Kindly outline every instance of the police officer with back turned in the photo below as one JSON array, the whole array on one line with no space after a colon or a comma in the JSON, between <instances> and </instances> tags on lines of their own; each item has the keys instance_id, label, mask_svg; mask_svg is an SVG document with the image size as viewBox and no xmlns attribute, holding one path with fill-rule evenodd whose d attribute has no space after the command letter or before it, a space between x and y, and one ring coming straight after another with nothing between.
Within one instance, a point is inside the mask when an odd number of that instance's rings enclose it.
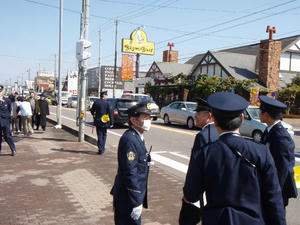
<instances>
[{"instance_id":1,"label":"police officer with back turned","mask_svg":"<svg viewBox=\"0 0 300 225\"><path fill-rule=\"evenodd\" d=\"M295 145L293 140L289 134L283 126L280 119L282 118L282 112L286 107L286 105L272 98L265 96L260 96L260 120L268 126L263 134L261 141L262 144L266 144L269 148L274 160L277 170L280 186L281 186L284 205L287 206L289 198L296 198L298 194L294 178L294 173L293 169L295 165L295 154L294 156Z\"/></svg>"},{"instance_id":2,"label":"police officer with back turned","mask_svg":"<svg viewBox=\"0 0 300 225\"><path fill-rule=\"evenodd\" d=\"M208 104L206 100L197 97L197 106L195 116L195 123L197 127L201 128L201 130L196 136L193 147L191 153L191 158L196 158L199 153L204 146L217 140L219 135L217 131L213 122L212 114L211 109ZM179 217L179 225L192 225L200 223L200 209L196 206L192 204L185 202L183 198L182 202L182 206Z\"/></svg>"},{"instance_id":3,"label":"police officer with back turned","mask_svg":"<svg viewBox=\"0 0 300 225\"><path fill-rule=\"evenodd\" d=\"M100 95L100 99L98 99L94 102L92 107L91 109L91 113L94 118L94 123L96 127L97 131L98 141L98 154L103 154L105 150L105 146L107 134L107 129L108 127L112 127L113 123L113 120L112 111L109 104L107 100L107 91L101 91Z\"/></svg>"},{"instance_id":4,"label":"police officer with back turned","mask_svg":"<svg viewBox=\"0 0 300 225\"><path fill-rule=\"evenodd\" d=\"M122 136L119 142L118 151L118 170L111 193L113 196L114 213L115 225L141 225L141 219L142 207L147 208L147 188L149 165L151 160L149 151L149 154L146 149L143 135L144 131L149 131L151 126L150 109L150 103L143 103L143 102L131 107L128 111L130 127Z\"/></svg>"},{"instance_id":5,"label":"police officer with back turned","mask_svg":"<svg viewBox=\"0 0 300 225\"><path fill-rule=\"evenodd\" d=\"M280 187L274 162L271 153L267 147L242 138L239 132L239 128L244 119L243 111L247 108L248 102L242 97L232 93L224 92L219 92L213 94L208 97L207 101L212 110L215 126L220 135L217 141L208 145L201 150L199 155L194 159L190 163L186 178L184 189L184 199L189 202L194 202L198 201L205 191L207 203L203 208L202 215L202 225L286 225L284 207Z\"/></svg>"},{"instance_id":6,"label":"police officer with back turned","mask_svg":"<svg viewBox=\"0 0 300 225\"><path fill-rule=\"evenodd\" d=\"M11 108L11 101L3 96L3 90L4 88L1 84L0 87L0 151L1 153L2 139L2 135L4 135L4 138L5 140L8 144L11 150L11 154L12 156L16 155L16 151L15 147L11 134L10 126Z\"/></svg>"}]
</instances>

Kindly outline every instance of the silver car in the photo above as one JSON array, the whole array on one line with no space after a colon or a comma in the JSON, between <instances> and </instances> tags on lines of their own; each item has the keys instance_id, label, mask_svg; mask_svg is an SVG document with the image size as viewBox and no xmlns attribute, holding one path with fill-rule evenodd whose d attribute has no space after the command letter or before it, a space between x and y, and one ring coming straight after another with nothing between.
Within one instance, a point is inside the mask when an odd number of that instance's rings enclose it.
<instances>
[{"instance_id":1,"label":"silver car","mask_svg":"<svg viewBox=\"0 0 300 225\"><path fill-rule=\"evenodd\" d=\"M67 107L74 108L78 107L77 106L77 99L78 97L74 95L72 97L71 95L68 99L67 103Z\"/></svg>"},{"instance_id":2,"label":"silver car","mask_svg":"<svg viewBox=\"0 0 300 225\"><path fill-rule=\"evenodd\" d=\"M169 124L173 122L176 123L187 125L188 128L190 129L194 128L195 124L195 110L197 106L197 102L195 102L194 102L174 101L176 102L171 103L167 106L161 108L161 111L160 115L162 119L163 119L165 124Z\"/></svg>"},{"instance_id":3,"label":"silver car","mask_svg":"<svg viewBox=\"0 0 300 225\"><path fill-rule=\"evenodd\" d=\"M240 131L241 135L248 137L252 137L255 142L259 143L262 135L267 126L266 124L261 122L259 116L259 108L255 106L249 106L244 112L245 115L245 119L240 128ZM282 121L281 124L282 122L283 127L287 129L288 133L290 134L293 139L294 135L294 132L293 127L289 124Z\"/></svg>"}]
</instances>

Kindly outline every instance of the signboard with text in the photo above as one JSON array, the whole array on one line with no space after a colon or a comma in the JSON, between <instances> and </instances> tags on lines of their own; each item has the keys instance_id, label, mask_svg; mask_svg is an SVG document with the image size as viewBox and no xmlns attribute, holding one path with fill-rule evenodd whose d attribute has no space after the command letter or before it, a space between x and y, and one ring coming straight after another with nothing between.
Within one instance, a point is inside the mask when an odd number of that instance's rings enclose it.
<instances>
[{"instance_id":1,"label":"signboard with text","mask_svg":"<svg viewBox=\"0 0 300 225\"><path fill-rule=\"evenodd\" d=\"M146 33L143 30L137 29L133 31L130 36L130 39L122 39L122 52L132 53L136 53L148 55L154 55L155 45L154 47L154 42L148 42Z\"/></svg>"},{"instance_id":2,"label":"signboard with text","mask_svg":"<svg viewBox=\"0 0 300 225\"><path fill-rule=\"evenodd\" d=\"M113 89L114 75L114 66L102 66L101 69L101 88L105 90L106 89ZM121 69L122 68L118 67L116 69L116 74L115 89L124 89L124 84L121 80Z\"/></svg>"}]
</instances>

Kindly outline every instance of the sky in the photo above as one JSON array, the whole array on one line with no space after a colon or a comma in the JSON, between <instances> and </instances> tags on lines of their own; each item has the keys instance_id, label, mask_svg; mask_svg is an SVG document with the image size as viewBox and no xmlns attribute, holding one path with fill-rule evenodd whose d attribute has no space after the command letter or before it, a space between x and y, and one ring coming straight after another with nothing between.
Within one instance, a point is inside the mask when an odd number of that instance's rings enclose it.
<instances>
[{"instance_id":1,"label":"sky","mask_svg":"<svg viewBox=\"0 0 300 225\"><path fill-rule=\"evenodd\" d=\"M300 0L253 0L249 1L233 0L212 0L208 1L194 0L151 0L147 1L141 0L90 0L90 17L88 29L88 40L93 43L89 49L92 55L87 61L88 68L98 67L99 55L99 30L101 29L102 39L100 47L101 55L101 65L114 65L116 19L118 19L117 57L117 65L121 66L121 38L129 39L131 32L140 26L148 36L148 41L155 42L155 52L154 56L140 55L140 71L148 71L153 61L162 61L162 51L169 49L168 42L174 43L173 50L179 51L179 63L184 63L194 55L228 48L257 43L269 37L265 30L268 25L277 27L274 39L300 35ZM35 78L38 70L45 71L54 71L56 54L56 71L58 71L59 31L59 0L11 0L2 2L0 18L2 27L0 46L0 84L7 85ZM80 14L83 0L63 0L62 60L61 71L62 76L66 76L68 70L76 70L78 65L75 56L76 43L80 36Z\"/></svg>"}]
</instances>

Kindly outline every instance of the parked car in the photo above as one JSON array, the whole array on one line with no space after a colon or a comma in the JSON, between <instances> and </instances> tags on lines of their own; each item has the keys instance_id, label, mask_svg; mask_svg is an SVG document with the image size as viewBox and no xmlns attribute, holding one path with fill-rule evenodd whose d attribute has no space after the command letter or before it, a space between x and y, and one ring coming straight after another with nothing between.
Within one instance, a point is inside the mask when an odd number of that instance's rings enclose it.
<instances>
[{"instance_id":1,"label":"parked car","mask_svg":"<svg viewBox=\"0 0 300 225\"><path fill-rule=\"evenodd\" d=\"M241 135L248 137L252 137L255 142L259 143L262 135L267 126L266 124L261 122L259 116L259 107L253 106L249 106L244 112L245 117L244 121L240 127L240 131ZM284 128L287 129L288 133L290 134L293 139L294 135L294 132L293 127L289 124L282 121L283 122L281 122Z\"/></svg>"},{"instance_id":2,"label":"parked car","mask_svg":"<svg viewBox=\"0 0 300 225\"><path fill-rule=\"evenodd\" d=\"M197 106L196 102L175 101L175 102L170 103L168 106L162 107L160 115L162 119L163 119L165 124L176 123L182 124L185 125L190 129L194 128L195 124L195 111Z\"/></svg>"},{"instance_id":3,"label":"parked car","mask_svg":"<svg viewBox=\"0 0 300 225\"><path fill-rule=\"evenodd\" d=\"M68 98L72 96L72 93L70 93L66 91L62 91L61 94L61 104L63 105L67 105L68 101Z\"/></svg>"},{"instance_id":4,"label":"parked car","mask_svg":"<svg viewBox=\"0 0 300 225\"><path fill-rule=\"evenodd\" d=\"M109 103L113 113L114 121L114 125L117 126L123 125L129 121L128 114L128 109L138 103L138 101L133 99L117 98L108 98L107 100Z\"/></svg>"},{"instance_id":5,"label":"parked car","mask_svg":"<svg viewBox=\"0 0 300 225\"><path fill-rule=\"evenodd\" d=\"M126 93L122 95L121 98L133 99L139 102L149 102L150 104L151 117L153 120L157 120L157 119L160 115L160 111L158 106L150 96L143 94L130 93Z\"/></svg>"},{"instance_id":6,"label":"parked car","mask_svg":"<svg viewBox=\"0 0 300 225\"><path fill-rule=\"evenodd\" d=\"M72 95L74 96L70 96L68 99L67 103L67 107L74 108L76 108L78 103L77 98L78 98L77 95Z\"/></svg>"}]
</instances>

